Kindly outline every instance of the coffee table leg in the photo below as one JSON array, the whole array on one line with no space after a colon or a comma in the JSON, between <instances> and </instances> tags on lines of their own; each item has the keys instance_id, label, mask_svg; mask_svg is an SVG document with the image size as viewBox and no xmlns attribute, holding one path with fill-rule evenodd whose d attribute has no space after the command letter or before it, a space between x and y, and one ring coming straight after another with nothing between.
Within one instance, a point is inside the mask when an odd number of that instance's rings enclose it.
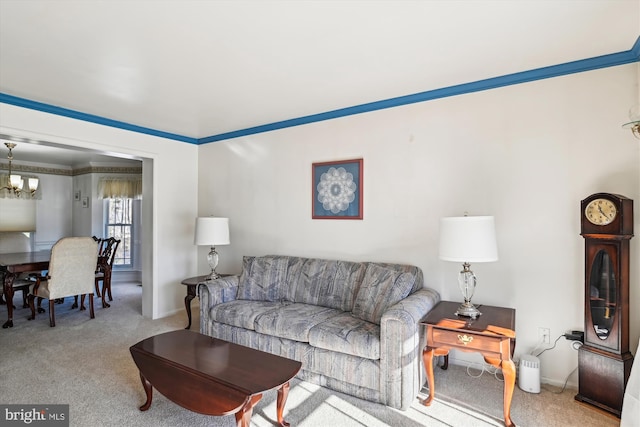
<instances>
[{"instance_id":1,"label":"coffee table leg","mask_svg":"<svg viewBox=\"0 0 640 427\"><path fill-rule=\"evenodd\" d=\"M250 427L250 420L252 415L253 407L262 399L262 394L256 394L256 395L249 397L243 406L235 415L237 427Z\"/></svg>"},{"instance_id":2,"label":"coffee table leg","mask_svg":"<svg viewBox=\"0 0 640 427\"><path fill-rule=\"evenodd\" d=\"M151 404L152 400L152 386L150 382L146 379L142 373L140 373L140 376L142 383L144 389L146 394L146 402L139 408L142 412L148 410ZM104 295L103 293L103 297L104 299Z\"/></svg>"},{"instance_id":3,"label":"coffee table leg","mask_svg":"<svg viewBox=\"0 0 640 427\"><path fill-rule=\"evenodd\" d=\"M283 419L283 415L284 409L290 388L290 384L291 383L287 382L280 387L277 391L277 417L278 425L282 427L288 427L290 424Z\"/></svg>"}]
</instances>

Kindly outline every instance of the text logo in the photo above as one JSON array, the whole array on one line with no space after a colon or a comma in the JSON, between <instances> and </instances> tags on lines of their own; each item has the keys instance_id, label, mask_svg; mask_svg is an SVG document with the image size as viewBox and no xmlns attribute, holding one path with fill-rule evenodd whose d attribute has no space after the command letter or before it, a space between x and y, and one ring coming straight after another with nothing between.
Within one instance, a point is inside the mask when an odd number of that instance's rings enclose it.
<instances>
[{"instance_id":1,"label":"text logo","mask_svg":"<svg viewBox=\"0 0 640 427\"><path fill-rule=\"evenodd\" d=\"M0 426L26 426L49 427L69 427L69 405L61 404L44 405L22 404L0 405Z\"/></svg>"}]
</instances>

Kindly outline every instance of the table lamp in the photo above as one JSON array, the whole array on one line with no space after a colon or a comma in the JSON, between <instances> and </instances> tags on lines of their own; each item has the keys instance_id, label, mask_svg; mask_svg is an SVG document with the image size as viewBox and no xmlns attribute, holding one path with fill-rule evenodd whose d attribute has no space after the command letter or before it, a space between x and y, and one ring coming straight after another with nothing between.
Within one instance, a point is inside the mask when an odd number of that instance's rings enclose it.
<instances>
[{"instance_id":1,"label":"table lamp","mask_svg":"<svg viewBox=\"0 0 640 427\"><path fill-rule=\"evenodd\" d=\"M212 217L196 217L194 244L199 245L206 245L211 247L210 251L207 256L207 260L211 269L211 273L204 279L209 280L217 279L221 276L215 271L219 260L219 256L215 248L216 245L226 245L230 244L229 233L228 218Z\"/></svg>"},{"instance_id":2,"label":"table lamp","mask_svg":"<svg viewBox=\"0 0 640 427\"><path fill-rule=\"evenodd\" d=\"M443 260L463 263L463 269L459 274L458 281L464 300L455 314L459 316L469 317L474 319L482 314L471 302L476 286L476 278L470 267L471 262L492 262L498 260L498 254L495 233L495 222L493 216L464 216L462 217L453 217L441 218L440 229L439 258Z\"/></svg>"}]
</instances>

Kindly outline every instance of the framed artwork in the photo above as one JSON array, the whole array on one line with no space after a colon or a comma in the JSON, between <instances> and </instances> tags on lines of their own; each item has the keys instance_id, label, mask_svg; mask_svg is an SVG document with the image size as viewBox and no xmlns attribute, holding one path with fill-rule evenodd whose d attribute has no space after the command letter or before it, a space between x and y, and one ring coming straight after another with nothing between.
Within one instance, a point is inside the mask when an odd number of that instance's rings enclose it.
<instances>
[{"instance_id":1,"label":"framed artwork","mask_svg":"<svg viewBox=\"0 0 640 427\"><path fill-rule=\"evenodd\" d=\"M74 193L74 200L76 201L80 201L81 199L81 192L80 190L76 190Z\"/></svg>"},{"instance_id":2,"label":"framed artwork","mask_svg":"<svg viewBox=\"0 0 640 427\"><path fill-rule=\"evenodd\" d=\"M83 197L82 200L82 207L84 208L88 208L89 206L89 197Z\"/></svg>"},{"instance_id":3,"label":"framed artwork","mask_svg":"<svg viewBox=\"0 0 640 427\"><path fill-rule=\"evenodd\" d=\"M312 164L312 219L363 219L363 159L324 162Z\"/></svg>"}]
</instances>

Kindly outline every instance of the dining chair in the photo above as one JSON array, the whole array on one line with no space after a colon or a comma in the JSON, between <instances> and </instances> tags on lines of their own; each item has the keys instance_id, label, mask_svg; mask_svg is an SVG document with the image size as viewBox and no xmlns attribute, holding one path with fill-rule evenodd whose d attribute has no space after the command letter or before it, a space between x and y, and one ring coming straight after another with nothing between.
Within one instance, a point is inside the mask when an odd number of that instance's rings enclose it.
<instances>
[{"instance_id":1,"label":"dining chair","mask_svg":"<svg viewBox=\"0 0 640 427\"><path fill-rule=\"evenodd\" d=\"M100 269L101 256L103 251L103 248L107 240L108 239L97 238L99 237L93 236L92 237L97 243L98 241L98 264L96 267L96 272L95 270L96 275L97 275ZM97 297L101 297L101 293L98 285L98 281L96 279L95 284L95 289L96 295ZM76 302L77 304L77 299Z\"/></svg>"},{"instance_id":2,"label":"dining chair","mask_svg":"<svg viewBox=\"0 0 640 427\"><path fill-rule=\"evenodd\" d=\"M31 238L22 232L0 232L0 254L18 253L31 251ZM28 298L29 286L34 283L35 278L31 277L36 273L24 272L26 273L18 273L13 280L12 287L14 294L18 291L22 291L23 301L22 308L28 308ZM0 303L6 302L6 295L4 295L4 282L7 273L0 270Z\"/></svg>"},{"instance_id":3,"label":"dining chair","mask_svg":"<svg viewBox=\"0 0 640 427\"><path fill-rule=\"evenodd\" d=\"M98 243L98 259L95 274L95 293L97 297L102 298L102 304L103 308L107 308L111 306L106 302L104 291L106 290L110 301L113 301L111 290L111 279L112 267L115 257L116 251L121 241L111 237L102 239L92 235L93 240ZM76 294L72 308L78 308L78 296ZM84 305L84 296L83 294L81 304ZM100 292L100 285L101 281L103 290Z\"/></svg>"},{"instance_id":4,"label":"dining chair","mask_svg":"<svg viewBox=\"0 0 640 427\"><path fill-rule=\"evenodd\" d=\"M34 282L31 277L21 275L15 278L12 284L14 295L16 291L22 291L23 303L21 308L28 308L28 298L29 288ZM5 303L9 303L4 293L4 282L6 275L4 272L0 272L0 301ZM14 304L13 306L14 310L16 308Z\"/></svg>"},{"instance_id":5,"label":"dining chair","mask_svg":"<svg viewBox=\"0 0 640 427\"><path fill-rule=\"evenodd\" d=\"M36 311L34 301L37 296L38 300L38 313L45 312L40 306L42 299L49 299L49 312L50 326L55 327L55 300L69 296L89 294L90 318L94 318L93 292L98 253L98 243L90 237L67 237L59 240L52 247L48 273L45 277L38 276L29 293L29 304L31 311L31 316L29 320L35 319ZM85 310L83 300L80 309Z\"/></svg>"},{"instance_id":6,"label":"dining chair","mask_svg":"<svg viewBox=\"0 0 640 427\"><path fill-rule=\"evenodd\" d=\"M111 287L112 270L116 252L122 240L111 237L106 239L102 239L100 253L98 259L98 267L95 276L95 287L97 296L102 298L103 309L110 306L107 302L107 294L109 301L113 301ZM100 292L99 287L100 282L102 282L102 292Z\"/></svg>"}]
</instances>

